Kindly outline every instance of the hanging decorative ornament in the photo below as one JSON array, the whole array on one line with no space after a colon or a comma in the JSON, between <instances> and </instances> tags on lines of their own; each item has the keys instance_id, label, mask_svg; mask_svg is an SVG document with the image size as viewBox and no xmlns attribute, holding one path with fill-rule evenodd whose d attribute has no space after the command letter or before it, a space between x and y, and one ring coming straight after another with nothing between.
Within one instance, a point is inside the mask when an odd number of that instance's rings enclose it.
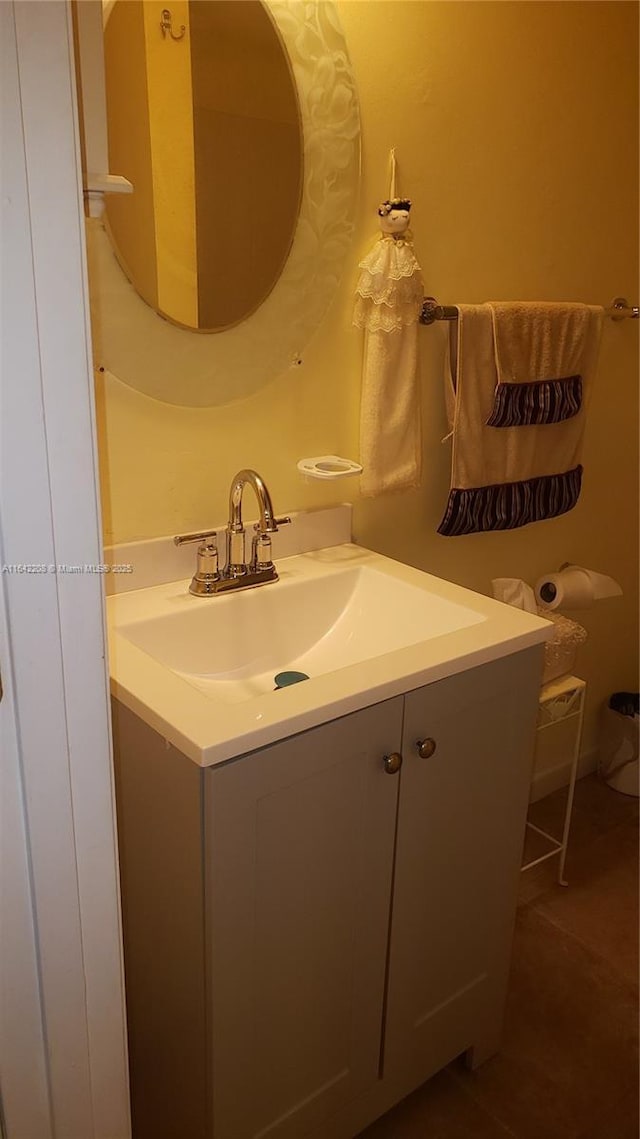
<instances>
[{"instance_id":1,"label":"hanging decorative ornament","mask_svg":"<svg viewBox=\"0 0 640 1139\"><path fill-rule=\"evenodd\" d=\"M361 412L361 460L363 465L362 494L371 495L418 486L420 480L421 454L417 357L417 333L424 292L421 270L414 253L409 224L411 201L396 194L397 169L395 151L391 149L390 197L378 208L381 233L373 247L359 264L361 271L357 286L353 323L365 331Z\"/></svg>"},{"instance_id":2,"label":"hanging decorative ornament","mask_svg":"<svg viewBox=\"0 0 640 1139\"><path fill-rule=\"evenodd\" d=\"M394 196L381 204L378 210L381 233L371 250L358 265L362 271L356 287L356 303L354 313L354 324L358 327L374 330L394 331L417 322L424 297L424 290L420 266L414 254L412 236L409 226L411 203L409 199ZM393 177L395 182L395 154L392 150Z\"/></svg>"}]
</instances>

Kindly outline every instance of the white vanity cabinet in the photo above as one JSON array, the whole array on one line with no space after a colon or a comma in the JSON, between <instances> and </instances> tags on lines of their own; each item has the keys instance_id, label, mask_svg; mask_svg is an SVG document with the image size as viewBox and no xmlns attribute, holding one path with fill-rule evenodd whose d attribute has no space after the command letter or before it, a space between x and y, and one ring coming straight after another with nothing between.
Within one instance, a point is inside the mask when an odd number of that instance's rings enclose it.
<instances>
[{"instance_id":1,"label":"white vanity cabinet","mask_svg":"<svg viewBox=\"0 0 640 1139\"><path fill-rule=\"evenodd\" d=\"M471 1048L474 1067L498 1048L507 979L536 724L539 665L521 654L409 693L405 698L402 775L399 802L384 1055L384 1076L416 1086L462 1051ZM422 758L416 741L426 741Z\"/></svg>"},{"instance_id":2,"label":"white vanity cabinet","mask_svg":"<svg viewBox=\"0 0 640 1139\"><path fill-rule=\"evenodd\" d=\"M205 773L206 866L208 870L209 960L211 966L213 1103L214 1139L246 1139L260 1135L296 1139L375 1084L378 1080L399 777L384 773L383 756L398 749L402 727L403 699L398 697L302 734Z\"/></svg>"},{"instance_id":3,"label":"white vanity cabinet","mask_svg":"<svg viewBox=\"0 0 640 1139\"><path fill-rule=\"evenodd\" d=\"M219 766L200 770L123 707L114 705L135 1139L347 1139L457 1055L467 1050L476 1064L498 1046L508 967L535 728L542 651L538 646L385 701ZM401 770L387 773L384 756L401 753ZM420 757L416 741L428 743Z\"/></svg>"}]
</instances>

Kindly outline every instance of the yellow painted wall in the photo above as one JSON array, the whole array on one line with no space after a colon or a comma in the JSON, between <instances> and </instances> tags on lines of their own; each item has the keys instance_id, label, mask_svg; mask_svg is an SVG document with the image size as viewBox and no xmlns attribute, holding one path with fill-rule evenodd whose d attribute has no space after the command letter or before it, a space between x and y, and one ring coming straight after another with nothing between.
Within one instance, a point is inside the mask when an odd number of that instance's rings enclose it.
<instances>
[{"instance_id":1,"label":"yellow painted wall","mask_svg":"<svg viewBox=\"0 0 640 1139\"><path fill-rule=\"evenodd\" d=\"M117 0L110 12L104 35L110 171L126 176L135 187L132 195L111 195L106 202L106 216L121 264L141 295L154 308L191 327L198 327L194 153L188 0L175 0L171 8L175 31L184 23L187 32L178 43L161 33L159 5L143 0Z\"/></svg>"},{"instance_id":2,"label":"yellow painted wall","mask_svg":"<svg viewBox=\"0 0 640 1139\"><path fill-rule=\"evenodd\" d=\"M194 185L195 187L191 74L189 0L172 0L170 7L175 35L183 25L186 33L178 42L161 33L160 24L161 5L143 0L149 118L157 257L158 308L177 322L194 328L198 326L197 268Z\"/></svg>"},{"instance_id":3,"label":"yellow painted wall","mask_svg":"<svg viewBox=\"0 0 640 1139\"><path fill-rule=\"evenodd\" d=\"M198 255L199 327L206 329L229 327L253 312L266 297L280 275L294 235L300 195L301 169L301 144L295 85L271 20L264 6L254 0L218 0L214 3L191 4L196 193L196 216Z\"/></svg>"},{"instance_id":4,"label":"yellow painted wall","mask_svg":"<svg viewBox=\"0 0 640 1139\"><path fill-rule=\"evenodd\" d=\"M142 0L129 0L114 6L104 31L105 83L107 95L109 170L129 178L134 188L133 194L110 195L106 201L106 217L119 258L129 278L136 281L139 292L152 307L157 308L158 299L155 228L153 214L153 184L151 174L151 149L148 114L144 17ZM136 116L131 115L131 103L140 109Z\"/></svg>"},{"instance_id":5,"label":"yellow painted wall","mask_svg":"<svg viewBox=\"0 0 640 1139\"><path fill-rule=\"evenodd\" d=\"M637 56L638 5L629 2L478 0L338 0L360 93L364 173L352 267L326 320L304 354L304 365L279 377L252 398L215 408L183 409L155 402L112 379L98 386L106 540L124 540L188 530L224 521L229 480L240 466L255 466L268 481L277 511L354 500L356 539L389 555L488 593L492 576L519 576L533 582L541 572L568 559L610 573L622 583L625 599L603 602L581 617L590 634L579 667L590 685L587 748L592 744L597 704L613 689L637 687L638 413L638 324L606 322L586 441L584 491L577 509L561 518L512 532L447 539L435 534L448 491L449 444L439 442L446 431L442 391L445 326L426 327L420 334L423 389L424 473L420 491L359 501L357 480L305 484L294 469L298 458L325 452L357 457L361 335L349 326L357 262L377 233L375 208L387 192L388 147L397 146L401 191L414 199L412 226L427 288L444 303L493 299L566 299L606 303L618 293L638 301L638 186Z\"/></svg>"}]
</instances>

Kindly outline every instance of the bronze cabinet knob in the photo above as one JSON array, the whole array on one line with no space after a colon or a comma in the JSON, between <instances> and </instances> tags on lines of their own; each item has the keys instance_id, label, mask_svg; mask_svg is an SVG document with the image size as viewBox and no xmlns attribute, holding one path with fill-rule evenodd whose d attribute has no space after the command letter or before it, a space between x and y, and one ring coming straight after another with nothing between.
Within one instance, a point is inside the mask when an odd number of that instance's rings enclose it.
<instances>
[{"instance_id":1,"label":"bronze cabinet knob","mask_svg":"<svg viewBox=\"0 0 640 1139\"><path fill-rule=\"evenodd\" d=\"M416 741L416 746L419 756L424 759L430 758L436 752L436 741L432 738L428 737L423 740Z\"/></svg>"},{"instance_id":2,"label":"bronze cabinet knob","mask_svg":"<svg viewBox=\"0 0 640 1139\"><path fill-rule=\"evenodd\" d=\"M392 775L398 773L402 765L402 756L399 752L395 752L384 756L383 761L384 770L388 774Z\"/></svg>"}]
</instances>

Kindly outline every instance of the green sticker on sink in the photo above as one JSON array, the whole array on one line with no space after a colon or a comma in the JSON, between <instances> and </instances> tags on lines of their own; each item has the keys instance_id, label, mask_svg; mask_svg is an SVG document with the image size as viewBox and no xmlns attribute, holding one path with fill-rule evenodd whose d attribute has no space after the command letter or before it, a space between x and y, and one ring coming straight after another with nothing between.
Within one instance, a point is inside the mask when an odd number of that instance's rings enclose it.
<instances>
[{"instance_id":1,"label":"green sticker on sink","mask_svg":"<svg viewBox=\"0 0 640 1139\"><path fill-rule=\"evenodd\" d=\"M303 672L297 671L284 671L275 675L274 679L276 690L298 683L305 680L309 679L309 676Z\"/></svg>"}]
</instances>

